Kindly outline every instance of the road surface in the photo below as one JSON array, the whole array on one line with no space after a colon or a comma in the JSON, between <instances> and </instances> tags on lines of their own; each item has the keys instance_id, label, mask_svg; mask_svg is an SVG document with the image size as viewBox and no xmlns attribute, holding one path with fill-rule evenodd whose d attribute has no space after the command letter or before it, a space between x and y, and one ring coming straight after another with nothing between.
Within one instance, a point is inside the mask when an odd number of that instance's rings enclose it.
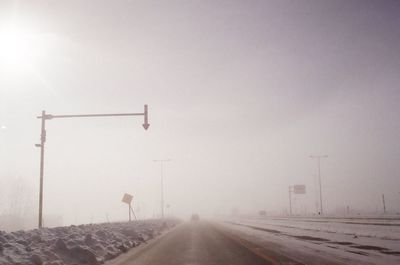
<instances>
[{"instance_id":1,"label":"road surface","mask_svg":"<svg viewBox=\"0 0 400 265\"><path fill-rule=\"evenodd\" d=\"M206 222L192 222L183 224L140 249L134 250L109 263L113 265L209 265L276 265L281 264L272 254L268 254L267 250L261 248L247 241L241 239L226 231L218 225ZM300 263L292 262L288 264L298 264Z\"/></svg>"}]
</instances>

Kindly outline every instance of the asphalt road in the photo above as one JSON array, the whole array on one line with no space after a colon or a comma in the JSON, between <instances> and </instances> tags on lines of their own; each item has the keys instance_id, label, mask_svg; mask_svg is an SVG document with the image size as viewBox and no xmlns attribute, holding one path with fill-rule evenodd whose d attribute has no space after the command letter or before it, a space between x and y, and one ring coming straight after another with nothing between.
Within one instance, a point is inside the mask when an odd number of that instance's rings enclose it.
<instances>
[{"instance_id":1,"label":"asphalt road","mask_svg":"<svg viewBox=\"0 0 400 265\"><path fill-rule=\"evenodd\" d=\"M114 265L275 265L280 264L272 257L265 254L262 249L248 242L242 240L213 224L205 222L190 222L179 226L158 239L157 239L141 249L132 251L112 263Z\"/></svg>"}]
</instances>

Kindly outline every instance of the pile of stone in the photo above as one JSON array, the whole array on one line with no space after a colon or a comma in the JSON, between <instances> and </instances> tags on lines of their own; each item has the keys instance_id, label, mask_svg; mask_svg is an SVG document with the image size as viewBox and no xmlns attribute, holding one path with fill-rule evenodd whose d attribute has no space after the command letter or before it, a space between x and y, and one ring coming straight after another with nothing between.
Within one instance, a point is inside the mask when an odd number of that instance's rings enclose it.
<instances>
[{"instance_id":1,"label":"pile of stone","mask_svg":"<svg viewBox=\"0 0 400 265\"><path fill-rule=\"evenodd\" d=\"M95 265L102 264L106 261L112 259L138 245L160 234L165 230L174 226L178 222L175 220L148 220L131 222L96 224L51 228L38 229L26 231L18 231L7 233L0 230L0 265L16 264L25 265L65 265L86 264Z\"/></svg>"}]
</instances>

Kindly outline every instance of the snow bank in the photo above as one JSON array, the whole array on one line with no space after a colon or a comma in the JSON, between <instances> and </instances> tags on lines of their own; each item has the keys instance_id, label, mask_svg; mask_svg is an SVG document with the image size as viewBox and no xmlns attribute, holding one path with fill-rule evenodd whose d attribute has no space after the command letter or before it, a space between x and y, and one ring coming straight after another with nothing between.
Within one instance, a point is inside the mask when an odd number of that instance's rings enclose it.
<instances>
[{"instance_id":1,"label":"snow bank","mask_svg":"<svg viewBox=\"0 0 400 265\"><path fill-rule=\"evenodd\" d=\"M25 231L24 230L9 233L0 231L0 265L17 264L51 265L88 264L93 265L102 264L106 261L114 258L124 252L154 237L163 231L176 225L176 220L151 220L147 221L140 221L120 223L95 224L52 228L48 228Z\"/></svg>"}]
</instances>

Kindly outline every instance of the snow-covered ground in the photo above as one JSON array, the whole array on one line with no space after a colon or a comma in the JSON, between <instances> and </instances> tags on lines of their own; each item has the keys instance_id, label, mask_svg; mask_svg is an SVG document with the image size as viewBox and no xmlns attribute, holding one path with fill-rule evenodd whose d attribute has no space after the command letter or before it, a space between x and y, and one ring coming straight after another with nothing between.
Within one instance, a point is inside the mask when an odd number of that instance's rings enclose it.
<instances>
[{"instance_id":1,"label":"snow-covered ground","mask_svg":"<svg viewBox=\"0 0 400 265\"><path fill-rule=\"evenodd\" d=\"M310 262L309 257L317 256L323 259L340 262L344 264L400 264L400 218L364 218L360 217L350 218L318 217L294 217L290 218L286 217L243 217L239 218L231 218L223 223L231 229L239 231L255 239L262 240L283 246L285 248L278 248L289 255L294 254L296 260Z\"/></svg>"},{"instance_id":2,"label":"snow-covered ground","mask_svg":"<svg viewBox=\"0 0 400 265\"><path fill-rule=\"evenodd\" d=\"M51 265L88 264L93 265L102 264L107 260L114 258L124 252L152 238L167 229L177 224L176 220L150 220L146 221L139 221L120 223L95 224L52 228L48 228L25 231L6 232L0 231L0 265L18 264Z\"/></svg>"}]
</instances>

